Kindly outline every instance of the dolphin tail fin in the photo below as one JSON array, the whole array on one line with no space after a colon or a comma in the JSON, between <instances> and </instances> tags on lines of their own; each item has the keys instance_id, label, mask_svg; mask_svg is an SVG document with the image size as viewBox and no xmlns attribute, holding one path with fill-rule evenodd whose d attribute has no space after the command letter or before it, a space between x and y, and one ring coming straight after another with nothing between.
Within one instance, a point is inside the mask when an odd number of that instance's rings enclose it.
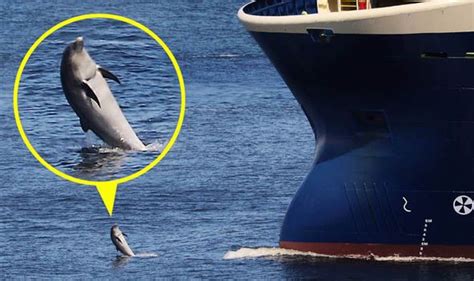
<instances>
[{"instance_id":1,"label":"dolphin tail fin","mask_svg":"<svg viewBox=\"0 0 474 281\"><path fill-rule=\"evenodd\" d=\"M120 80L112 73L106 69L101 67L98 68L98 69L104 78L110 79L113 80L118 83L121 84Z\"/></svg>"},{"instance_id":2,"label":"dolphin tail fin","mask_svg":"<svg viewBox=\"0 0 474 281\"><path fill-rule=\"evenodd\" d=\"M88 97L92 99L97 103L100 108L101 106L100 102L97 96L94 92L90 85L86 82L88 81L83 81L81 84L81 85L85 92Z\"/></svg>"}]
</instances>

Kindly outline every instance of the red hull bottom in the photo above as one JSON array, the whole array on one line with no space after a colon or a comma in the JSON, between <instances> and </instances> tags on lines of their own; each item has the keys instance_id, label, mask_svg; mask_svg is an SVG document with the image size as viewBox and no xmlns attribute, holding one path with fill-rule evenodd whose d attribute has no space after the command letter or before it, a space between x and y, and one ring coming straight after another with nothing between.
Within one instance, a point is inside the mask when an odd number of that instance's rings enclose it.
<instances>
[{"instance_id":1,"label":"red hull bottom","mask_svg":"<svg viewBox=\"0 0 474 281\"><path fill-rule=\"evenodd\" d=\"M386 257L396 256L403 257L441 258L459 258L474 259L474 246L460 245L456 246L444 245L430 245L426 246L414 245L400 245L378 244L337 243L321 243L299 242L280 241L280 248L295 250L306 252L312 252L317 254L333 256L363 256L367 257L371 256Z\"/></svg>"}]
</instances>

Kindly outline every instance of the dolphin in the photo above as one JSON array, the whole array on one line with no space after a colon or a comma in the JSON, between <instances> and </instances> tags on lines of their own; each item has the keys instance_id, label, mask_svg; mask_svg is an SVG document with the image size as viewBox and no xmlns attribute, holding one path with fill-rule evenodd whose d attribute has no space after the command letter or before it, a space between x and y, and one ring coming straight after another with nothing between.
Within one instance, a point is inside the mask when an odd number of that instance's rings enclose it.
<instances>
[{"instance_id":1,"label":"dolphin","mask_svg":"<svg viewBox=\"0 0 474 281\"><path fill-rule=\"evenodd\" d=\"M145 150L145 146L137 136L125 117L110 89L105 79L110 79L115 81L120 84L119 79L109 71L99 66L95 62L90 56L84 46L84 41L82 37L78 37L75 41L67 46L63 53L60 72L62 87L67 100L79 118L81 127L84 132L91 130L106 143L111 146L121 148L127 150Z\"/></svg>"},{"instance_id":2,"label":"dolphin","mask_svg":"<svg viewBox=\"0 0 474 281\"><path fill-rule=\"evenodd\" d=\"M117 250L118 251L119 251L126 256L135 256L135 255L132 250L129 246L125 238L127 235L121 231L118 225L114 224L111 229L111 239Z\"/></svg>"}]
</instances>

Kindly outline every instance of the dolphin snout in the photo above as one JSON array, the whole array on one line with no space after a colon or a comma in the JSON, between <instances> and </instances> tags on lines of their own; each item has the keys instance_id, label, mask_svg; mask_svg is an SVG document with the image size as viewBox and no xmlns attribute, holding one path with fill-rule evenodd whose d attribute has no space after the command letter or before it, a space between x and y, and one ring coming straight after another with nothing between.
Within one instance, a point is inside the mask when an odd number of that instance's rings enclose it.
<instances>
[{"instance_id":1,"label":"dolphin snout","mask_svg":"<svg viewBox=\"0 0 474 281\"><path fill-rule=\"evenodd\" d=\"M75 49L78 51L81 51L82 50L84 45L84 41L82 36L78 37L77 37L73 44Z\"/></svg>"}]
</instances>

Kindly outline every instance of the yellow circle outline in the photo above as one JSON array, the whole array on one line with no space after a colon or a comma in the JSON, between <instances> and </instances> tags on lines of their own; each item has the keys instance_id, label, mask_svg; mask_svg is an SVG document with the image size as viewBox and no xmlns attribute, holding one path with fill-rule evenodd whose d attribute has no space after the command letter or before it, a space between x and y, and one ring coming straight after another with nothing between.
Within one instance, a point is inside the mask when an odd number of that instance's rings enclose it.
<instances>
[{"instance_id":1,"label":"yellow circle outline","mask_svg":"<svg viewBox=\"0 0 474 281\"><path fill-rule=\"evenodd\" d=\"M15 121L22 139L30 152L43 166L56 175L62 178L78 184L97 186L105 184L121 184L135 179L143 175L149 171L163 159L173 146L179 134L184 120L186 99L185 87L182 73L177 61L173 54L165 42L150 29L136 21L126 17L114 14L100 13L92 13L76 16L63 21L53 26L39 37L30 48L25 55L17 72L13 92L13 105ZM72 23L89 19L97 19L95 18L110 19L120 21L131 25L141 30L154 39L163 49L172 63L178 77L180 87L181 101L179 117L174 133L165 147L158 157L139 171L127 176L115 180L103 181L94 181L77 178L69 175L57 169L42 158L30 142L23 128L19 113L18 102L18 95L21 77L24 69L30 57L43 40L61 28Z\"/></svg>"}]
</instances>

